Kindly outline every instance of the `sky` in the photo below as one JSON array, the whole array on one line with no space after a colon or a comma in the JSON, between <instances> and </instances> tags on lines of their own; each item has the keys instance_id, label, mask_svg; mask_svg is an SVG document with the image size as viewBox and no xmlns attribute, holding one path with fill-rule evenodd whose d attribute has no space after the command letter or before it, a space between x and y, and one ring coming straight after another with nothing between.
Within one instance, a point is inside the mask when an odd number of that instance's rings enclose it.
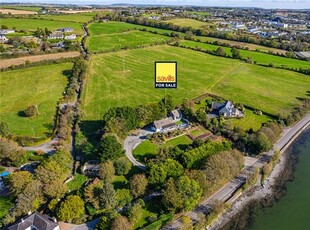
<instances>
[{"instance_id":1,"label":"sky","mask_svg":"<svg viewBox=\"0 0 310 230\"><path fill-rule=\"evenodd\" d=\"M89 4L97 4L108 5L118 3L143 4L149 4L156 5L154 4L167 5L186 5L209 6L216 6L239 7L255 7L270 8L293 9L310 9L310 0L143 0L83 0L64 0L60 1L50 0L1 0L1 3L10 2L33 3L45 3L80 4L88 5Z\"/></svg>"}]
</instances>

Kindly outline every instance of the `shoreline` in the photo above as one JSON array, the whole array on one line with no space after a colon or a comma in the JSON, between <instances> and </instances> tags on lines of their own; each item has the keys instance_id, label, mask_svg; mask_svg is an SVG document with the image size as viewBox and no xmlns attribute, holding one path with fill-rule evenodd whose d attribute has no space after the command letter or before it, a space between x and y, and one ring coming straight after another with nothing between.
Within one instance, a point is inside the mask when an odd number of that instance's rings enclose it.
<instances>
[{"instance_id":1,"label":"shoreline","mask_svg":"<svg viewBox=\"0 0 310 230\"><path fill-rule=\"evenodd\" d=\"M299 131L285 147L281 151L281 155L279 160L268 177L270 182L263 187L259 184L259 179L255 186L247 190L238 197L232 204L231 208L226 211L223 215L219 216L217 220L208 228L209 230L222 229L231 229L231 227L236 225L235 220L236 222L236 216L241 227L237 229L245 229L251 224L253 216L253 212L255 208L255 204L259 204L263 207L267 207L272 205L273 200L277 199L282 196L283 187L287 181L291 180L292 174L296 163L289 160L295 157L292 153L291 148L299 139L303 134L310 131L310 126L308 125ZM288 164L291 170L285 172L284 170ZM240 215L246 213L247 214L242 217ZM240 218L244 219L240 224Z\"/></svg>"}]
</instances>

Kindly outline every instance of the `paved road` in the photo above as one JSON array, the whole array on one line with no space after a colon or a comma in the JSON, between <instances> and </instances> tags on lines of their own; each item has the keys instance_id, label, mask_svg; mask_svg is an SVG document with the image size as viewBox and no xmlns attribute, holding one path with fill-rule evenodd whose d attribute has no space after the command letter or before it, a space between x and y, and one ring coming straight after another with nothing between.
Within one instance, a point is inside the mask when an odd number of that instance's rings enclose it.
<instances>
[{"instance_id":1,"label":"paved road","mask_svg":"<svg viewBox=\"0 0 310 230\"><path fill-rule=\"evenodd\" d=\"M237 190L239 188L244 184L248 175L252 171L257 167L262 167L264 162L268 161L270 156L274 154L273 149L263 155L255 161L251 160L251 165L246 166L245 168L238 176L228 183L212 196L207 200L203 202L192 211L189 212L185 215L191 218L193 222L197 221L197 216L200 211L206 214L210 212L212 203L216 200L219 200L225 202L229 200L234 194ZM274 146L274 149L279 149L283 152L286 148L302 129L310 125L310 114L309 114L291 128L286 129L281 138L277 142ZM167 230L179 229L182 225L180 218L175 220L175 221L168 225L162 229Z\"/></svg>"},{"instance_id":2,"label":"paved road","mask_svg":"<svg viewBox=\"0 0 310 230\"><path fill-rule=\"evenodd\" d=\"M133 135L131 135L126 138L124 142L124 149L127 157L133 164L143 170L145 170L145 165L137 161L132 154L133 149L135 148L141 143L146 140L147 140L146 137L147 134L153 134L153 131L152 131L148 129L140 129L135 132L139 134L135 136Z\"/></svg>"}]
</instances>

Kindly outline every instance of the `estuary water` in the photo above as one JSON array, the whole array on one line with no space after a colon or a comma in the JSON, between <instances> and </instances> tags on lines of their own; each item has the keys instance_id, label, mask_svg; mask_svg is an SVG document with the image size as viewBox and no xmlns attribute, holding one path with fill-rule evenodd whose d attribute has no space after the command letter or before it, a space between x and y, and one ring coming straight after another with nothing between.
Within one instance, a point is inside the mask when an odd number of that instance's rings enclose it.
<instances>
[{"instance_id":1,"label":"estuary water","mask_svg":"<svg viewBox=\"0 0 310 230\"><path fill-rule=\"evenodd\" d=\"M295 169L293 173L294 177L292 181L286 183L284 191L285 195L281 197L278 201L273 203L271 207L260 209L257 210L249 229L252 230L310 230L310 127L298 137L289 150L289 154L296 155L298 160L295 165Z\"/></svg>"}]
</instances>

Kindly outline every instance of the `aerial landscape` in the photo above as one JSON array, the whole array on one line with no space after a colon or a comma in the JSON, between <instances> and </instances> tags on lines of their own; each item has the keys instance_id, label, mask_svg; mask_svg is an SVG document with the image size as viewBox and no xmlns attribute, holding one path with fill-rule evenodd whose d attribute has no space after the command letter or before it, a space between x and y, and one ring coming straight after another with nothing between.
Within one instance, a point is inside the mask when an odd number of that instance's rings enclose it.
<instances>
[{"instance_id":1,"label":"aerial landscape","mask_svg":"<svg viewBox=\"0 0 310 230\"><path fill-rule=\"evenodd\" d=\"M70 1L59 2L51 1L5 0L0 3L0 229L15 230L135 230L188 230L192 229L251 230L304 230L310 228L310 88L310 5L308 1L273 0L181 1L166 0L158 1Z\"/></svg>"}]
</instances>

